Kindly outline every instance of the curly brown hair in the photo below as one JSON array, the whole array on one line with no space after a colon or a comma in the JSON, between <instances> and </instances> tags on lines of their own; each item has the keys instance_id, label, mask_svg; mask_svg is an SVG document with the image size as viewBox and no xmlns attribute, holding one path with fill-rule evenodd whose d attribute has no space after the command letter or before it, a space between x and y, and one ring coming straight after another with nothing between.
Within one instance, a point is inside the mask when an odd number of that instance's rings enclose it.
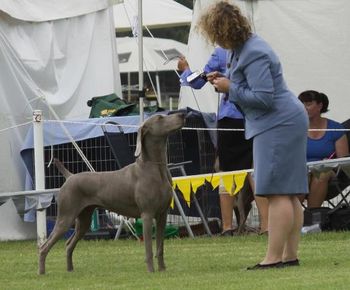
<instances>
[{"instance_id":1,"label":"curly brown hair","mask_svg":"<svg viewBox=\"0 0 350 290\"><path fill-rule=\"evenodd\" d=\"M251 36L252 32L251 26L247 18L242 13L238 6L231 4L226 1L221 1L211 6L204 14L202 14L197 24L197 29L213 44L217 44L226 49L235 49L241 46Z\"/></svg>"}]
</instances>

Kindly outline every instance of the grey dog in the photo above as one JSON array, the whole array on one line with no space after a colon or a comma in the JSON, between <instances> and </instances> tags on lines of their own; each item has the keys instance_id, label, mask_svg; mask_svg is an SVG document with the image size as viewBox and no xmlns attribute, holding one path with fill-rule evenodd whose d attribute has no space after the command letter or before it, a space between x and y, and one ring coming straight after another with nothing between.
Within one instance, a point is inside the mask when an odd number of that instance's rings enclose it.
<instances>
[{"instance_id":1,"label":"grey dog","mask_svg":"<svg viewBox=\"0 0 350 290\"><path fill-rule=\"evenodd\" d=\"M73 271L72 255L77 243L84 235L90 227L92 212L98 206L128 217L141 217L143 221L143 234L145 246L145 259L148 272L154 272L152 244L152 227L153 219L156 219L156 254L158 261L158 271L165 271L164 255L164 234L168 209L171 201L172 193L172 187L171 176L167 167L166 143L168 135L184 126L185 114L177 113L166 116L156 115L145 121L138 131L135 155L137 157L136 162L116 171L104 172L84 172L72 175L59 161L54 162L58 169L67 179L61 188L58 197L58 212L55 226L47 241L39 249L39 274L44 274L46 257L51 248L63 235L75 221L75 233L66 241L66 253L67 271Z\"/></svg>"}]
</instances>

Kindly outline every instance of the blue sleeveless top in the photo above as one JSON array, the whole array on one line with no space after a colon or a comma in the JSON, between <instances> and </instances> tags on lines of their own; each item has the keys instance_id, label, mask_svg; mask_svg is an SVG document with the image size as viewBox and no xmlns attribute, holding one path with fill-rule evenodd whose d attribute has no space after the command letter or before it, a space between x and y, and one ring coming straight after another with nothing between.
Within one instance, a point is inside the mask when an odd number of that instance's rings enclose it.
<instances>
[{"instance_id":1,"label":"blue sleeveless top","mask_svg":"<svg viewBox=\"0 0 350 290\"><path fill-rule=\"evenodd\" d=\"M344 135L346 131L326 131L323 137L317 139L313 139L308 137L307 144L307 161L317 161L329 158L335 151L335 145L336 141ZM327 129L344 129L344 127L339 123L333 120L327 119Z\"/></svg>"}]
</instances>

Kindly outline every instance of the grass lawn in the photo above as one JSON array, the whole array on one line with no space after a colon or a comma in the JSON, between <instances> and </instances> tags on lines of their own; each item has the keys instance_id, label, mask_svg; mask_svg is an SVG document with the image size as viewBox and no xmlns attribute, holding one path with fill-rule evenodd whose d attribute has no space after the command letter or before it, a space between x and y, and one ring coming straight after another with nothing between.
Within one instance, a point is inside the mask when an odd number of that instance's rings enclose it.
<instances>
[{"instance_id":1,"label":"grass lawn","mask_svg":"<svg viewBox=\"0 0 350 290\"><path fill-rule=\"evenodd\" d=\"M281 269L258 271L246 271L246 267L255 264L261 260L264 254L267 240L265 236L218 237L210 238L206 237L193 239L171 239L165 241L165 259L167 267L167 272L147 273L144 261L144 249L143 244L134 240L104 241L81 241L78 245L74 254L75 270L69 273L65 271L65 259L64 240L57 243L47 257L46 269L47 273L41 276L37 275L37 250L35 241L7 242L0 242L0 290L15 289L27 290L32 289L150 289L172 289L176 290L195 289L247 289L251 290L260 289L278 290L287 289L330 289L334 290L343 289L350 289L350 231L342 233L329 233L309 234L302 237L300 252L301 266Z\"/></svg>"}]
</instances>

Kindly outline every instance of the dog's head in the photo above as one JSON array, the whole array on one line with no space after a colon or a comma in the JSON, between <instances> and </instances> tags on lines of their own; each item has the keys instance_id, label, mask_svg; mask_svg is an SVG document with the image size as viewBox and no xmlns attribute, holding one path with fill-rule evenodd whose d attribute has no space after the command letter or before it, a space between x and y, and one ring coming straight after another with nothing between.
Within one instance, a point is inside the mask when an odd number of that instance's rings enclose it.
<instances>
[{"instance_id":1,"label":"dog's head","mask_svg":"<svg viewBox=\"0 0 350 290\"><path fill-rule=\"evenodd\" d=\"M135 157L137 157L141 154L142 144L144 139L146 135L151 135L157 137L166 137L170 134L183 127L185 122L185 113L176 113L169 115L155 115L146 120L140 127L138 131L136 147L135 153Z\"/></svg>"}]
</instances>

